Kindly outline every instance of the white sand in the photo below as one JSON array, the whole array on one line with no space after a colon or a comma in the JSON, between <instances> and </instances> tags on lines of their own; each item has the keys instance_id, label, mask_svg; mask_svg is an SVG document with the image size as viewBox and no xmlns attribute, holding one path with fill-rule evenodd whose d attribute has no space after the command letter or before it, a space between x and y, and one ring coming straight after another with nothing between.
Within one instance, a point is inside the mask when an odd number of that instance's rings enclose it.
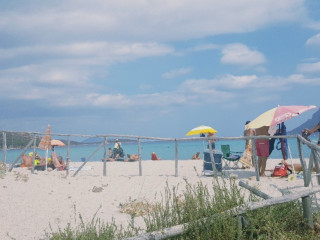
<instances>
[{"instance_id":1,"label":"white sand","mask_svg":"<svg viewBox=\"0 0 320 240\"><path fill-rule=\"evenodd\" d=\"M54 230L59 226L63 228L69 223L75 223L75 219L79 220L75 214L81 213L85 221L90 221L99 208L97 217L108 223L114 217L117 223L128 224L130 216L119 211L119 204L127 202L129 198L153 201L157 192L158 200L167 183L171 186L179 185L182 190L186 178L190 184L200 181L206 184L211 184L212 178L201 175L202 169L202 161L192 160L189 161L179 161L178 173L180 177L175 177L175 161L142 161L143 176L139 177L139 167L138 162L107 162L107 177L103 177L103 163L97 162L89 162L86 166L86 170L80 171L76 177L72 177L74 171L70 171L68 178L65 171L54 171L50 172L36 171L34 175L27 169L15 168L2 179L0 177L0 188L1 192L0 203L0 239L10 239L7 235L17 239L37 239L44 238L45 231L50 232L49 222ZM281 179L268 177L262 178L260 182L256 182L254 168L250 169L240 169L232 171L225 171L226 175L236 174L239 180L246 180L251 186L256 186L262 191L272 196L282 196L281 191L292 190L303 187L303 180L299 179L290 182L286 179ZM268 160L267 169L272 169L280 160ZM81 163L71 163L70 166L75 167L80 166ZM95 192L96 187L102 191ZM272 172L267 172L268 176Z\"/></svg>"}]
</instances>

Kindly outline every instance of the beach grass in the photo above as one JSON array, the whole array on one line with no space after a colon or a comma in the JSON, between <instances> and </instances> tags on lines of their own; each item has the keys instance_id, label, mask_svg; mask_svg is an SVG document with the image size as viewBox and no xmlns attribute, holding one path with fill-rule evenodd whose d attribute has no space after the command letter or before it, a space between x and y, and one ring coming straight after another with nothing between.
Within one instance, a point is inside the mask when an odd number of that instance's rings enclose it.
<instances>
[{"instance_id":1,"label":"beach grass","mask_svg":"<svg viewBox=\"0 0 320 240\"><path fill-rule=\"evenodd\" d=\"M178 186L171 188L167 185L161 201L152 204L145 201L141 202L135 200L129 201L121 206L127 206L122 209L130 209L127 213L131 215L131 222L125 227L121 225L117 225L114 220L110 223L104 223L97 219L96 214L88 224L84 222L80 214L78 216L80 223L73 229L70 223L63 229L47 234L48 238L53 240L68 239L121 239L127 237L135 236L144 232L149 232L161 230L165 228L185 223L190 223L184 234L170 239L272 239L319 239L320 235L315 231L307 227L303 220L301 202L295 201L270 207L263 208L253 211L252 210L241 216L242 228L239 224L239 217L236 212L229 214L223 212L227 210L245 203L247 200L256 201L260 200L256 196L252 195L246 198L239 186L237 186L234 180L214 179L213 181L212 188L205 185L202 182L192 185L186 182L186 189L181 193ZM135 224L135 216L142 215L145 225L143 229ZM199 220L215 215L218 216L212 221ZM316 214L314 218L317 223L320 219L320 215Z\"/></svg>"}]
</instances>

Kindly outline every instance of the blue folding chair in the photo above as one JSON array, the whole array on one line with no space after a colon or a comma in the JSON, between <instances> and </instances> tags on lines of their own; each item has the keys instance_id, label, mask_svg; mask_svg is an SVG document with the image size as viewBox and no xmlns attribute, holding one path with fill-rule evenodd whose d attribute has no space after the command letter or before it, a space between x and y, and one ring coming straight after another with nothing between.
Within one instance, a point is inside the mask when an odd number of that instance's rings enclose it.
<instances>
[{"instance_id":1,"label":"blue folding chair","mask_svg":"<svg viewBox=\"0 0 320 240\"><path fill-rule=\"evenodd\" d=\"M206 175L206 173L210 173L211 176L214 172L211 160L210 153L209 151L204 151L204 155L203 170L203 174ZM215 154L213 153L215 167L218 173L221 173L222 171L222 154Z\"/></svg>"}]
</instances>

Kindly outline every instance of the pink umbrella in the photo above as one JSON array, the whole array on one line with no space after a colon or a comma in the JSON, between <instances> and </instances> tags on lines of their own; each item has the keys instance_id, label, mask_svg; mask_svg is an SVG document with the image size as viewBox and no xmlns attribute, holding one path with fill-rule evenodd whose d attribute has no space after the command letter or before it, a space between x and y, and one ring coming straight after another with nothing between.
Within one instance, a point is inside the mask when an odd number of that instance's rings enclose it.
<instances>
[{"instance_id":1,"label":"pink umbrella","mask_svg":"<svg viewBox=\"0 0 320 240\"><path fill-rule=\"evenodd\" d=\"M285 121L297 116L306 111L307 111L317 107L312 105L310 106L293 105L291 106L279 106L268 111L262 114L248 124L246 126L247 129L254 128L259 128L265 126L274 126Z\"/></svg>"}]
</instances>

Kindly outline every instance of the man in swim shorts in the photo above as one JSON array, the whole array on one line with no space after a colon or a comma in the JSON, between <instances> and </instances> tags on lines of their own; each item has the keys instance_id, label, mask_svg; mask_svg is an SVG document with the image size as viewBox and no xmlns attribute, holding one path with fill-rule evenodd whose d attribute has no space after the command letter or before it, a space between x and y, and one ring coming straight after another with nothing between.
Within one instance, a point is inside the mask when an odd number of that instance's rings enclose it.
<instances>
[{"instance_id":1,"label":"man in swim shorts","mask_svg":"<svg viewBox=\"0 0 320 240\"><path fill-rule=\"evenodd\" d=\"M258 158L258 163L259 175L263 177L265 177L266 162L268 157L269 157L269 139L267 138L263 139L258 139L255 141L256 147L256 151ZM256 136L267 136L271 135L268 133L269 128L268 126L264 126L255 130L256 134Z\"/></svg>"}]
</instances>

